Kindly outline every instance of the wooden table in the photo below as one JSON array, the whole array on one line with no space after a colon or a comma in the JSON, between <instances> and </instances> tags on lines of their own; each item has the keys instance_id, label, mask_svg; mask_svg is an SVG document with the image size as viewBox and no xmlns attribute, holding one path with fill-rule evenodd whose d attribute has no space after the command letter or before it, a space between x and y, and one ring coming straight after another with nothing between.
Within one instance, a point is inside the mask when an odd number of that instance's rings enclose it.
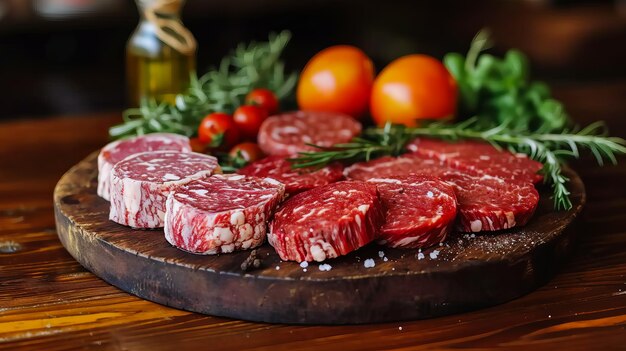
<instances>
[{"instance_id":1,"label":"wooden table","mask_svg":"<svg viewBox=\"0 0 626 351\"><path fill-rule=\"evenodd\" d=\"M81 267L62 247L56 235L52 205L52 193L55 183L68 168L105 143L107 127L120 119L119 113L77 118L61 117L38 120L20 120L0 124L0 349L21 350L197 350L202 349L303 350L338 349L349 350L403 350L421 347L425 349L571 349L594 350L626 349L626 159L617 167L599 168L586 161L573 164L587 185L588 205L577 224L581 233L578 248L568 264L544 287L517 300L484 310L428 320L360 326L298 326L262 324L211 317L172 309L139 299L107 284ZM605 86L588 87L560 90L560 97L568 101L576 115L608 119L617 135L624 136L626 103L622 95ZM593 93L600 99L583 99Z\"/></svg>"}]
</instances>

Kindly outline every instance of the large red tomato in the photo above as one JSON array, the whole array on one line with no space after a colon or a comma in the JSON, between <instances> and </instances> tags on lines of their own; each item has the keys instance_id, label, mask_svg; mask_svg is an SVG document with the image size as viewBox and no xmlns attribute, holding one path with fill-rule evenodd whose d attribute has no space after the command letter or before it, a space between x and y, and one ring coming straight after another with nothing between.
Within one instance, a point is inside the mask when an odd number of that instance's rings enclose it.
<instances>
[{"instance_id":1,"label":"large red tomato","mask_svg":"<svg viewBox=\"0 0 626 351\"><path fill-rule=\"evenodd\" d=\"M402 57L391 62L377 77L373 85L370 106L370 111L374 120L379 126L384 125L387 121L414 127L419 119L439 119L453 117L456 109L457 95L457 86L455 80L440 61L430 56L416 54Z\"/></svg>"},{"instance_id":2,"label":"large red tomato","mask_svg":"<svg viewBox=\"0 0 626 351\"><path fill-rule=\"evenodd\" d=\"M368 106L374 74L374 69L371 60L359 49L353 46L341 45L327 48L319 52L308 62L300 76L297 88L297 99L299 107L303 110L340 112L358 118L364 114Z\"/></svg>"}]
</instances>

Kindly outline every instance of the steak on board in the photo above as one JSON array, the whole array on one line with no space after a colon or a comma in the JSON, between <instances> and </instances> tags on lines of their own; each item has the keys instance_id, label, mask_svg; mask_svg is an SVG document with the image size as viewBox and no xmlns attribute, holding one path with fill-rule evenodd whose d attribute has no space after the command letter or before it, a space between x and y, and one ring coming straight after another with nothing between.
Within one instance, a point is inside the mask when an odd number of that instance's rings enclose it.
<instances>
[{"instance_id":1,"label":"steak on board","mask_svg":"<svg viewBox=\"0 0 626 351\"><path fill-rule=\"evenodd\" d=\"M381 243L391 247L408 248L425 248L444 241L453 226L457 211L456 198L453 187L437 178L429 176L421 176L412 175L403 177L396 177L374 178L367 180L376 184L380 193L380 197L385 209L385 221L378 231Z\"/></svg>"},{"instance_id":2,"label":"steak on board","mask_svg":"<svg viewBox=\"0 0 626 351\"><path fill-rule=\"evenodd\" d=\"M98 156L98 181L97 194L108 201L110 188L110 174L113 167L116 163L131 155L142 152L160 150L169 151L192 152L188 137L175 134L167 133L154 133L112 142L103 147Z\"/></svg>"},{"instance_id":3,"label":"steak on board","mask_svg":"<svg viewBox=\"0 0 626 351\"><path fill-rule=\"evenodd\" d=\"M430 158L438 160L452 168L461 170L468 174L480 176L485 174L505 179L537 183L542 180L542 176L537 172L543 167L541 163L531 159L524 154L515 154L505 150L499 150L488 143L476 141L466 141L452 142L423 138L417 138L407 145L408 150L425 158Z\"/></svg>"},{"instance_id":4,"label":"steak on board","mask_svg":"<svg viewBox=\"0 0 626 351\"><path fill-rule=\"evenodd\" d=\"M457 196L459 212L456 228L462 232L496 231L525 225L533 215L539 200L539 195L533 184L529 182L513 182L500 178L484 175L480 177L471 176L457 170L440 174L440 177L453 186Z\"/></svg>"},{"instance_id":5,"label":"steak on board","mask_svg":"<svg viewBox=\"0 0 626 351\"><path fill-rule=\"evenodd\" d=\"M166 240L174 246L186 251L197 254L212 254L225 253L253 248L262 244L266 237L267 221L284 195L284 185L270 178L265 179L231 174L233 175L215 175L211 177L194 181L180 187L170 194L167 200L164 231Z\"/></svg>"},{"instance_id":6,"label":"steak on board","mask_svg":"<svg viewBox=\"0 0 626 351\"><path fill-rule=\"evenodd\" d=\"M208 177L215 173L221 173L216 157L195 153L185 153L169 151L151 151L132 155L117 163L111 171L110 210L109 219L117 223L135 228L158 228L164 225L165 204L168 194L178 187L191 181Z\"/></svg>"},{"instance_id":7,"label":"steak on board","mask_svg":"<svg viewBox=\"0 0 626 351\"><path fill-rule=\"evenodd\" d=\"M258 144L265 154L287 156L306 151L315 151L318 149L306 144L314 144L319 146L328 147L340 143L346 143L361 132L361 124L350 116L331 112L296 111L268 117L262 124L258 134Z\"/></svg>"},{"instance_id":8,"label":"steak on board","mask_svg":"<svg viewBox=\"0 0 626 351\"><path fill-rule=\"evenodd\" d=\"M457 208L459 213L456 223L457 230L464 232L497 231L523 225L531 218L538 204L539 196L533 184L529 181L513 181L489 175L476 176L467 174L463 171L445 166L432 159L423 159L419 155L407 154L396 158L392 157L385 157L367 162L357 163L345 169L344 174L348 179L365 180L390 176L423 175L429 175L438 177L454 187L458 204Z\"/></svg>"},{"instance_id":9,"label":"steak on board","mask_svg":"<svg viewBox=\"0 0 626 351\"><path fill-rule=\"evenodd\" d=\"M371 183L355 181L341 181L306 191L293 196L284 202L279 208L270 224L270 230L268 234L268 241L275 249L283 261L322 261L344 255L361 247L375 239L376 232L384 220L384 215L382 206L376 186Z\"/></svg>"},{"instance_id":10,"label":"steak on board","mask_svg":"<svg viewBox=\"0 0 626 351\"><path fill-rule=\"evenodd\" d=\"M277 180L285 185L285 192L289 195L294 195L300 192L335 182L343 179L343 166L339 163L334 163L320 169L309 168L297 169L293 169L286 157L280 156L270 156L254 162L240 169L237 173L250 176L267 177Z\"/></svg>"},{"instance_id":11,"label":"steak on board","mask_svg":"<svg viewBox=\"0 0 626 351\"><path fill-rule=\"evenodd\" d=\"M375 178L383 178L399 176L407 176L413 174L431 174L436 177L443 170L449 170L449 168L442 165L439 161L428 159L423 159L416 155L406 154L399 157L385 156L366 162L358 162L344 169L344 175L346 179L366 181Z\"/></svg>"}]
</instances>

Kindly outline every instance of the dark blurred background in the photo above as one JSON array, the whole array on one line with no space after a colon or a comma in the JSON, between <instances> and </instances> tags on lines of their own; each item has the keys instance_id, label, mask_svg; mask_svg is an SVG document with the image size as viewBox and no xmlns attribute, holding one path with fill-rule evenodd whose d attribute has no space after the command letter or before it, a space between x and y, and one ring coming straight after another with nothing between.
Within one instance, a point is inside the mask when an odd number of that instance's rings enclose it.
<instances>
[{"instance_id":1,"label":"dark blurred background","mask_svg":"<svg viewBox=\"0 0 626 351\"><path fill-rule=\"evenodd\" d=\"M576 114L592 120L605 118L602 114L626 114L623 101L626 97L626 0L596 1L586 0L475 0L471 1L345 0L232 0L226 1L188 0L183 11L183 21L199 41L198 70L201 74L241 41L264 40L269 32L290 29L294 35L285 57L291 70L299 70L314 53L327 46L340 43L352 44L362 48L374 61L378 71L394 58L407 53L427 53L440 58L448 51L465 52L472 37L481 27L490 27L497 44L491 52L500 53L513 46L529 54L535 78L547 80L554 88L556 96L575 103ZM109 111L119 111L126 107L124 54L125 44L138 22L137 8L133 0L0 0L0 119ZM594 101L586 101L586 91L596 91Z\"/></svg>"}]
</instances>

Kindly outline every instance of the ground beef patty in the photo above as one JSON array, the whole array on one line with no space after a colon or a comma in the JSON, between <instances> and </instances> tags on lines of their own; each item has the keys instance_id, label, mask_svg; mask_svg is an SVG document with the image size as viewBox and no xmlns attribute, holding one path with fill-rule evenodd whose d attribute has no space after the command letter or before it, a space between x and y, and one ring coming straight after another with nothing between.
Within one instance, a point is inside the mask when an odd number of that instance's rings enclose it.
<instances>
[{"instance_id":1,"label":"ground beef patty","mask_svg":"<svg viewBox=\"0 0 626 351\"><path fill-rule=\"evenodd\" d=\"M288 195L294 195L300 192L339 181L343 178L343 166L339 163L335 163L319 169L313 168L293 169L286 157L280 156L270 156L252 163L237 171L237 173L250 176L265 177L272 178L284 184Z\"/></svg>"},{"instance_id":2,"label":"ground beef patty","mask_svg":"<svg viewBox=\"0 0 626 351\"><path fill-rule=\"evenodd\" d=\"M344 255L361 247L375 239L376 233L383 221L383 209L376 186L371 183L355 181L342 181L313 189L296 195L287 200L276 212L270 226L268 241L276 250L282 260L291 261L322 261Z\"/></svg>"},{"instance_id":3,"label":"ground beef patty","mask_svg":"<svg viewBox=\"0 0 626 351\"><path fill-rule=\"evenodd\" d=\"M262 123L258 135L258 143L261 149L268 155L279 155L284 156L293 155L303 151L314 151L318 149L306 144L312 144L327 147L340 143L346 143L361 132L361 124L351 117L346 115L329 112L297 111L269 117Z\"/></svg>"}]
</instances>

